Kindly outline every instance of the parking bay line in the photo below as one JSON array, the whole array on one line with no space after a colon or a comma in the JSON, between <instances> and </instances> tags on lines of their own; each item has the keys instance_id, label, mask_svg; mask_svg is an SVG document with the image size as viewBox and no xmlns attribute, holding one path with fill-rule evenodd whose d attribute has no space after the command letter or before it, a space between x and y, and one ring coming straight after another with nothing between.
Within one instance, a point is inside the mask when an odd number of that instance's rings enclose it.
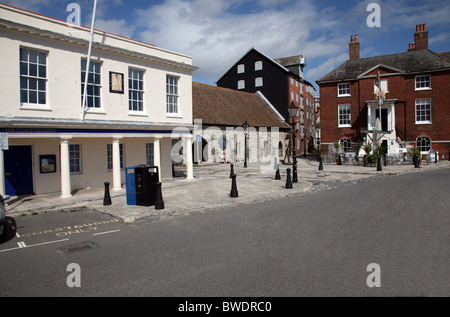
<instances>
[{"instance_id":1,"label":"parking bay line","mask_svg":"<svg viewBox=\"0 0 450 317\"><path fill-rule=\"evenodd\" d=\"M23 242L18 242L19 247L2 250L0 250L0 253L10 251L21 249L45 245L62 242L70 240L68 239L61 239L63 240L58 240L41 243L36 244L32 245L25 245L25 243Z\"/></svg>"},{"instance_id":2,"label":"parking bay line","mask_svg":"<svg viewBox=\"0 0 450 317\"><path fill-rule=\"evenodd\" d=\"M119 230L115 230L104 232L92 234L94 236L107 234L111 233L120 232L120 228Z\"/></svg>"}]
</instances>

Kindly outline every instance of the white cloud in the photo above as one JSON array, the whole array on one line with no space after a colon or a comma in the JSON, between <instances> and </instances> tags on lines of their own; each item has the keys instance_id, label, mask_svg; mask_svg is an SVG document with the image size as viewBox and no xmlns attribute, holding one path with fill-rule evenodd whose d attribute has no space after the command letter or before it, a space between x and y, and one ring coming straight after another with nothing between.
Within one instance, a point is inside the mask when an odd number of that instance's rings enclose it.
<instances>
[{"instance_id":1,"label":"white cloud","mask_svg":"<svg viewBox=\"0 0 450 317\"><path fill-rule=\"evenodd\" d=\"M116 19L106 20L100 19L96 19L95 26L96 29L100 30L117 35L124 36L122 37L132 38L134 34L135 28L136 27L132 25L128 25L128 23L123 19L118 20Z\"/></svg>"},{"instance_id":2,"label":"white cloud","mask_svg":"<svg viewBox=\"0 0 450 317\"><path fill-rule=\"evenodd\" d=\"M318 33L328 26L331 20L321 14L310 0L296 1L284 1L285 6L274 8L268 1L260 0L261 5L254 1L196 0L191 1L175 0L168 0L163 3L145 10L138 10L137 24L141 27L137 35L139 39L156 45L160 47L191 55L195 65L200 67L195 76L207 78L213 83L217 80L244 54L253 47L274 58L303 54L327 55L338 52L339 45L333 40L323 37L311 38L312 33ZM233 11L244 5L250 6L254 9L237 14Z\"/></svg>"}]
</instances>

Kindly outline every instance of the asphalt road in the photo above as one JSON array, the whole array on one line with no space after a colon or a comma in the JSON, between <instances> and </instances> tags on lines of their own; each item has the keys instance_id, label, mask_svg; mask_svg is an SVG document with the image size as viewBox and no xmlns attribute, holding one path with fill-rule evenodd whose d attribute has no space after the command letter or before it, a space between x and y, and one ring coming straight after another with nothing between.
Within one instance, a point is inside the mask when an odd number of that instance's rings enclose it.
<instances>
[{"instance_id":1,"label":"asphalt road","mask_svg":"<svg viewBox=\"0 0 450 317\"><path fill-rule=\"evenodd\" d=\"M88 211L72 213L56 213L10 219L9 240L0 245L0 296L183 296L231 297L328 296L450 296L450 183L450 169L396 176L387 176L318 192L308 193L298 197L255 204L224 210L214 210L161 221L123 224L108 216ZM367 270L368 264L378 263L380 287L368 287L367 280L372 271ZM66 270L71 263L78 263L80 287L68 287L67 278L76 271Z\"/></svg>"}]
</instances>

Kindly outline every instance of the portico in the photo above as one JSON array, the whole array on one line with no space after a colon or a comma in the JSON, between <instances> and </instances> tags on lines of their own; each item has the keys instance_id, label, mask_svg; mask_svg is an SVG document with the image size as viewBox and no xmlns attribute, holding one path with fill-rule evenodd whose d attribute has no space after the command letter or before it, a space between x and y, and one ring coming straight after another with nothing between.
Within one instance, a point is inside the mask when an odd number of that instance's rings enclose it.
<instances>
[{"instance_id":1,"label":"portico","mask_svg":"<svg viewBox=\"0 0 450 317\"><path fill-rule=\"evenodd\" d=\"M100 187L107 181L111 183L113 192L122 190L125 182L124 167L142 164L157 166L160 172L160 181L172 178L172 159L171 155L172 139L182 139L183 147L190 146L192 139L189 128L182 134L181 130L175 133L168 129L162 131L160 126L158 130L111 130L46 128L3 128L2 132L8 133L10 150L14 151L15 147L28 146L30 150L30 158L27 163L31 181L28 192L23 193L19 190L17 194L39 194L56 192L60 191L62 198L71 198L73 190ZM15 182L18 176L16 172L11 171L9 166L2 165L0 176L6 180L5 193L16 196ZM192 153L188 150L183 162L186 167L186 179L193 179ZM48 172L42 170L43 157L53 156L55 160ZM6 155L10 154L5 150Z\"/></svg>"}]
</instances>

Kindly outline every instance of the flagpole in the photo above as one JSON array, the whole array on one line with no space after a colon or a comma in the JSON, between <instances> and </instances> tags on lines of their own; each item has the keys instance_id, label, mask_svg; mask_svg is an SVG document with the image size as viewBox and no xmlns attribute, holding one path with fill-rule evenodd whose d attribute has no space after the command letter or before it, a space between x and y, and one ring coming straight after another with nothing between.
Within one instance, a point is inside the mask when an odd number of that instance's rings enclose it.
<instances>
[{"instance_id":1,"label":"flagpole","mask_svg":"<svg viewBox=\"0 0 450 317\"><path fill-rule=\"evenodd\" d=\"M97 4L97 0L94 0L94 4L92 20L91 26L89 47L87 63L86 64L86 68L84 84L84 88L82 104L82 115L81 120L84 121L85 117L85 113L88 108L87 105L87 90L89 73L91 58L93 40L95 25L96 12Z\"/></svg>"}]
</instances>

